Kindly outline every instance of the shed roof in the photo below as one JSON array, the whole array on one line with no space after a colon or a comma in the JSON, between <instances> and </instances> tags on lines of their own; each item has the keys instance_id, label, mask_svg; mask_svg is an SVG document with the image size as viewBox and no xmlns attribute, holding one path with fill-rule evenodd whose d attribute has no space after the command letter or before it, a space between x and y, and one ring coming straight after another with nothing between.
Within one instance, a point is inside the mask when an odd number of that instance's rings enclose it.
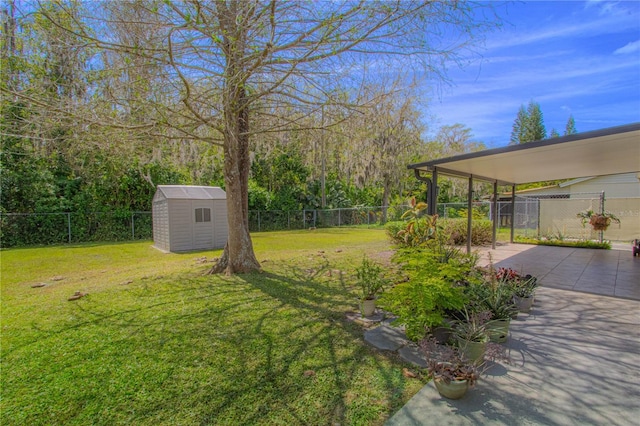
<instances>
[{"instance_id":1,"label":"shed roof","mask_svg":"<svg viewBox=\"0 0 640 426\"><path fill-rule=\"evenodd\" d=\"M168 199L191 199L189 200L198 199L204 200L219 199L226 199L226 192L219 187L201 186L177 185L158 185L157 190L161 192L164 197Z\"/></svg>"},{"instance_id":2,"label":"shed roof","mask_svg":"<svg viewBox=\"0 0 640 426\"><path fill-rule=\"evenodd\" d=\"M409 165L409 169L432 172L436 170L441 174L465 177L472 176L480 180L495 181L504 184L518 184L552 180L557 180L633 172L640 172L640 122L627 125L587 132L523 144L493 149Z\"/></svg>"}]
</instances>

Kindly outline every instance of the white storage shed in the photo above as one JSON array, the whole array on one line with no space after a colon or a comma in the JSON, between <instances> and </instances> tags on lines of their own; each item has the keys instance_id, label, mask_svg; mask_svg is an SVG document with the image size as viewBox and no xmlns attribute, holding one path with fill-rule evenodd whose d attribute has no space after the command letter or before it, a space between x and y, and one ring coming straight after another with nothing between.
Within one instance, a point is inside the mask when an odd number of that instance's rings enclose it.
<instances>
[{"instance_id":1,"label":"white storage shed","mask_svg":"<svg viewBox=\"0 0 640 426\"><path fill-rule=\"evenodd\" d=\"M159 185L153 199L152 213L154 245L159 249L172 252L223 248L227 240L228 234L226 195L225 191L218 187L175 185Z\"/></svg>"}]
</instances>

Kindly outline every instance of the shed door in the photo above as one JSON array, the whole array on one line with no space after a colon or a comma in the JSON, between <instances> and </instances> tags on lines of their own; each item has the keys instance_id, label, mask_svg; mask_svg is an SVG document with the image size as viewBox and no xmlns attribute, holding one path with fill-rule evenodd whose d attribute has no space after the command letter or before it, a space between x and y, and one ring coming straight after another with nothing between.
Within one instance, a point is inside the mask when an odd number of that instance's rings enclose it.
<instances>
[{"instance_id":1,"label":"shed door","mask_svg":"<svg viewBox=\"0 0 640 426\"><path fill-rule=\"evenodd\" d=\"M211 249L213 246L214 231L213 233L213 218L212 203L207 201L193 201L192 203L193 225L193 249Z\"/></svg>"}]
</instances>

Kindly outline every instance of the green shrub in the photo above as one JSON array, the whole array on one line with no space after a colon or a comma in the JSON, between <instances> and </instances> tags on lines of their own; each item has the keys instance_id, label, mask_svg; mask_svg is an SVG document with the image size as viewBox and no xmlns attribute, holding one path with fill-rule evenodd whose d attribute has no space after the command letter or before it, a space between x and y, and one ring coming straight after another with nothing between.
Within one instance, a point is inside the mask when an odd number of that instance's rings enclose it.
<instances>
[{"instance_id":1,"label":"green shrub","mask_svg":"<svg viewBox=\"0 0 640 426\"><path fill-rule=\"evenodd\" d=\"M461 309L467 303L463 288L470 276L471 267L466 255L452 258L446 263L440 263L440 256L429 249L401 249L394 258L394 262L399 263L403 272L408 276L405 282L398 284L380 297L379 305L397 316L397 323L405 325L407 337L412 340L419 340L424 337L428 329L442 325L448 312Z\"/></svg>"},{"instance_id":2,"label":"green shrub","mask_svg":"<svg viewBox=\"0 0 640 426\"><path fill-rule=\"evenodd\" d=\"M438 218L437 225L437 233L447 237L447 243L455 245L462 245L466 244L467 230L467 219L450 219ZM483 245L490 244L492 240L492 222L488 220L477 220L472 222L472 245ZM406 228L406 222L395 221L393 222L388 222L385 227L388 235L393 243L401 247L410 247L411 245L406 243L403 235L398 233Z\"/></svg>"},{"instance_id":3,"label":"green shrub","mask_svg":"<svg viewBox=\"0 0 640 426\"><path fill-rule=\"evenodd\" d=\"M467 219L439 219L438 223L440 232L450 236L451 243L455 245L461 245L466 244L467 236ZM492 239L492 222L489 220L474 220L472 223L472 245L485 245L491 243Z\"/></svg>"},{"instance_id":4,"label":"green shrub","mask_svg":"<svg viewBox=\"0 0 640 426\"><path fill-rule=\"evenodd\" d=\"M589 240L575 240L573 241L569 240L551 239L539 239L516 236L515 242L528 244L569 247L583 248L604 249L611 249L611 243L608 241L601 242Z\"/></svg>"}]
</instances>

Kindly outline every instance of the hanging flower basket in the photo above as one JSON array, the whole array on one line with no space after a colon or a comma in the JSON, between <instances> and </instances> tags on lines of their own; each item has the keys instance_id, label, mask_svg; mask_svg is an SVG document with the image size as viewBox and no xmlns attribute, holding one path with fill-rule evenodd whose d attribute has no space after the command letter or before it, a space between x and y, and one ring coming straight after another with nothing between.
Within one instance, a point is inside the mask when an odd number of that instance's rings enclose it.
<instances>
[{"instance_id":1,"label":"hanging flower basket","mask_svg":"<svg viewBox=\"0 0 640 426\"><path fill-rule=\"evenodd\" d=\"M603 215L596 214L596 215L591 216L589 222L592 226L593 229L597 231L606 231L609 226L611 222L611 218Z\"/></svg>"},{"instance_id":2,"label":"hanging flower basket","mask_svg":"<svg viewBox=\"0 0 640 426\"><path fill-rule=\"evenodd\" d=\"M599 213L594 212L591 208L587 210L579 213L578 212L577 217L581 219L583 227L587 222L592 226L593 230L598 231L605 231L609 226L613 222L620 223L620 219L613 214L609 212Z\"/></svg>"}]
</instances>

